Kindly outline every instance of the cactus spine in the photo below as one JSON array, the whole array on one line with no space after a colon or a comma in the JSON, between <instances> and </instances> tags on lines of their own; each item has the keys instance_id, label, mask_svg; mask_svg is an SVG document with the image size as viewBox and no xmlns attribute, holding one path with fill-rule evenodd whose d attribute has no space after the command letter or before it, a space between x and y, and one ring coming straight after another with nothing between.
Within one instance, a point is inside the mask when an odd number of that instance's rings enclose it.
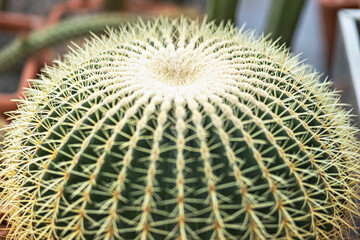
<instances>
[{"instance_id":1,"label":"cactus spine","mask_svg":"<svg viewBox=\"0 0 360 240\"><path fill-rule=\"evenodd\" d=\"M359 163L358 144L355 139L356 130L350 126L349 114L340 108L337 94L329 90L329 82L320 84L318 75L287 52L262 38L258 39L229 25L217 26L181 18L173 20L159 18L145 23L141 21L110 31L107 37L95 38L85 46L70 53L54 67L47 67L39 80L33 80L34 86L21 104L12 124L12 132L6 141L5 169L0 173L3 205L9 209L10 239L247 239L347 239L350 230L355 228L351 218L359 215L358 206Z\"/></svg>"}]
</instances>

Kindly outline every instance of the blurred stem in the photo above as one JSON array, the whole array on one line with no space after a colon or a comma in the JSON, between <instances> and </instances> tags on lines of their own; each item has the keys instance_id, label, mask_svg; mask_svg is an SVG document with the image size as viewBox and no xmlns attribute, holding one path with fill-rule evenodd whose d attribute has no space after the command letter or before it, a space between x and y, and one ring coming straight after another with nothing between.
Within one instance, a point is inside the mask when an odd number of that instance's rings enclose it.
<instances>
[{"instance_id":1,"label":"blurred stem","mask_svg":"<svg viewBox=\"0 0 360 240\"><path fill-rule=\"evenodd\" d=\"M124 9L125 0L105 0L104 3L104 7L106 11L120 11Z\"/></svg>"},{"instance_id":2,"label":"blurred stem","mask_svg":"<svg viewBox=\"0 0 360 240\"><path fill-rule=\"evenodd\" d=\"M0 73L12 67L31 54L44 48L76 37L83 36L92 32L102 32L107 27L113 27L117 28L121 25L138 19L136 15L113 13L102 13L104 14L99 14L80 16L66 19L55 25L49 26L22 36L21 36L0 50ZM149 19L149 16L143 16L144 20Z\"/></svg>"},{"instance_id":3,"label":"blurred stem","mask_svg":"<svg viewBox=\"0 0 360 240\"><path fill-rule=\"evenodd\" d=\"M227 22L228 21L232 21L230 22L235 23L235 17L236 13L237 5L240 0L208 0L207 3L207 9L208 21L212 21L215 20L216 24L220 24L221 21Z\"/></svg>"},{"instance_id":4,"label":"blurred stem","mask_svg":"<svg viewBox=\"0 0 360 240\"><path fill-rule=\"evenodd\" d=\"M292 38L295 31L298 20L301 14L302 9L306 1L307 0L272 0L272 4L270 9L269 16L267 20L267 24L265 30L265 34L271 33L271 37L275 40L281 37L279 41L280 44L284 44L284 42L287 47L291 47Z\"/></svg>"},{"instance_id":5,"label":"blurred stem","mask_svg":"<svg viewBox=\"0 0 360 240\"><path fill-rule=\"evenodd\" d=\"M8 6L7 0L0 0L0 11L6 11L7 9L7 4Z\"/></svg>"}]
</instances>

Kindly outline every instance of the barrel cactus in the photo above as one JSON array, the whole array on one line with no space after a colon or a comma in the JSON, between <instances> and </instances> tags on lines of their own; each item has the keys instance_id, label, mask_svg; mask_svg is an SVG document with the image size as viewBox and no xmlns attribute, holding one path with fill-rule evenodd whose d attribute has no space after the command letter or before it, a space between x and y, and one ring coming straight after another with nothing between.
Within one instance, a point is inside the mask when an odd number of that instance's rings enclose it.
<instances>
[{"instance_id":1,"label":"barrel cactus","mask_svg":"<svg viewBox=\"0 0 360 240\"><path fill-rule=\"evenodd\" d=\"M356 140L357 130L351 126L350 114L341 108L338 94L330 89L328 81L320 83L318 74L280 47L263 37L257 38L250 32L245 32L227 24L220 25L182 18L178 19L159 18L148 22L141 21L108 31L107 36L94 37L83 47L77 47L54 66L45 68L39 80L32 80L33 85L14 116L10 133L6 140L4 171L0 172L1 200L6 212L10 239L207 239L349 239L351 231L356 228L353 219L359 216L358 203L359 144Z\"/></svg>"}]
</instances>

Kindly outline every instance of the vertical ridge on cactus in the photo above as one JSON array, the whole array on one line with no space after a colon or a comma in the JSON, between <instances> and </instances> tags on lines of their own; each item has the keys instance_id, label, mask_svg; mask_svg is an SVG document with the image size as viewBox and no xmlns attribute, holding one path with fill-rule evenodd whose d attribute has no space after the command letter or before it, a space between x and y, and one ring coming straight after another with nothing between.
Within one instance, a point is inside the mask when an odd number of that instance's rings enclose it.
<instances>
[{"instance_id":1,"label":"vertical ridge on cactus","mask_svg":"<svg viewBox=\"0 0 360 240\"><path fill-rule=\"evenodd\" d=\"M337 93L330 90L330 82L319 83L319 75L285 51L262 37L258 39L250 32L244 32L229 25L217 27L213 24L181 18L176 19L159 18L148 22L140 21L108 32L108 36L94 37L83 47L75 49L54 67L45 68L39 80L34 80L27 97L20 101L19 109L13 117L11 134L7 137L3 160L5 169L1 171L2 204L9 209L10 239L250 239L347 239L351 230L357 229L352 219L359 216L359 148L356 139L357 130L350 126L350 114L341 108Z\"/></svg>"}]
</instances>

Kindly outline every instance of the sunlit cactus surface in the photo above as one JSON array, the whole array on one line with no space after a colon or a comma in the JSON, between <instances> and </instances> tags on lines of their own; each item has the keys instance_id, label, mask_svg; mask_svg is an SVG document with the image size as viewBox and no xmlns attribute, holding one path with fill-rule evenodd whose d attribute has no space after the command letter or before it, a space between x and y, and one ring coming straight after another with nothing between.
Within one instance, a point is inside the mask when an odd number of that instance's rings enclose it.
<instances>
[{"instance_id":1,"label":"sunlit cactus surface","mask_svg":"<svg viewBox=\"0 0 360 240\"><path fill-rule=\"evenodd\" d=\"M257 38L250 32L244 32L229 25L216 25L182 18L176 19L159 18L148 22L139 21L108 32L107 36L93 38L82 47L77 47L55 66L45 68L39 80L33 80L31 88L14 115L10 135L6 138L0 185L2 189L0 200L7 212L6 218L10 230L9 239L90 239L107 240L218 239L349 239L351 230L356 228L352 219L358 215L359 154L355 128L351 127L349 113L341 109L337 94L329 89L330 82L320 83L318 74L264 37Z\"/></svg>"}]
</instances>

